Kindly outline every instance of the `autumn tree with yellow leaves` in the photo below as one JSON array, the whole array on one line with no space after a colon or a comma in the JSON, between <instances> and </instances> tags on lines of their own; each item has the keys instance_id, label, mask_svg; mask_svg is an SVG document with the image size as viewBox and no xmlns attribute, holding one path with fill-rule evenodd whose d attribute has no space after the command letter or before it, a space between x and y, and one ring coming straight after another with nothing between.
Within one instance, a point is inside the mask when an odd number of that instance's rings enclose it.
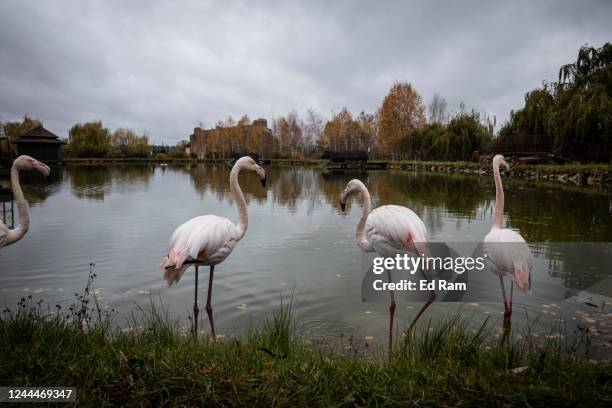
<instances>
[{"instance_id":1,"label":"autumn tree with yellow leaves","mask_svg":"<svg viewBox=\"0 0 612 408\"><path fill-rule=\"evenodd\" d=\"M403 137L408 137L417 129L426 123L426 109L423 103L422 98L410 83L396 82L391 88L389 92L384 99L382 105L377 113L378 119L378 125L377 146L380 153L387 156L395 157L395 147L398 141Z\"/></svg>"}]
</instances>

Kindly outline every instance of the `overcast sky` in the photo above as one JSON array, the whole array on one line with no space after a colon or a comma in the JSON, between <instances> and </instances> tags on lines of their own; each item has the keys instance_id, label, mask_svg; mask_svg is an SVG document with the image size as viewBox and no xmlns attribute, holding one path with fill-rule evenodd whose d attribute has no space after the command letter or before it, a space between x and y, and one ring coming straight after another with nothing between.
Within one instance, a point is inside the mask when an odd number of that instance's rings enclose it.
<instances>
[{"instance_id":1,"label":"overcast sky","mask_svg":"<svg viewBox=\"0 0 612 408\"><path fill-rule=\"evenodd\" d=\"M201 120L207 127L230 115L237 119L243 114L270 119L295 108L302 116L311 107L327 117L345 107L355 114L363 110L374 113L394 81L410 81L428 104L435 91L444 96L452 110L463 100L468 107L496 115L499 124L507 119L510 111L521 106L525 92L539 86L543 80L555 80L560 66L575 60L579 46L588 43L597 47L612 39L612 1L368 1L236 2L176 1L24 1L0 0L0 121L14 120L26 113L41 119L47 128L65 138L69 127L78 122L101 120L108 128L126 127L149 134L153 142L174 143L187 137Z\"/></svg>"}]
</instances>

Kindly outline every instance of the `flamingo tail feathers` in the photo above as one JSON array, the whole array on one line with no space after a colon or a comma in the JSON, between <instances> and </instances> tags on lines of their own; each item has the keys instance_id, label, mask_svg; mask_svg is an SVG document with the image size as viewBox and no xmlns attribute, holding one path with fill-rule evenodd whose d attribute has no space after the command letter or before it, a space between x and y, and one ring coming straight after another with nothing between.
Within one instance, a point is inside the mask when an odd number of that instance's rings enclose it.
<instances>
[{"instance_id":1,"label":"flamingo tail feathers","mask_svg":"<svg viewBox=\"0 0 612 408\"><path fill-rule=\"evenodd\" d=\"M530 270L529 265L523 262L518 262L514 261L514 280L518 289L525 293L530 291L531 285L531 281Z\"/></svg>"},{"instance_id":2,"label":"flamingo tail feathers","mask_svg":"<svg viewBox=\"0 0 612 408\"><path fill-rule=\"evenodd\" d=\"M168 285L168 286L172 286L173 284L178 283L185 271L191 265L187 264L177 268L173 267L169 267L164 270L164 278Z\"/></svg>"},{"instance_id":3,"label":"flamingo tail feathers","mask_svg":"<svg viewBox=\"0 0 612 408\"><path fill-rule=\"evenodd\" d=\"M174 283L178 283L186 269L191 265L183 265L188 255L183 252L177 251L171 251L168 255L163 258L160 265L164 270L164 278L169 286L173 285Z\"/></svg>"}]
</instances>

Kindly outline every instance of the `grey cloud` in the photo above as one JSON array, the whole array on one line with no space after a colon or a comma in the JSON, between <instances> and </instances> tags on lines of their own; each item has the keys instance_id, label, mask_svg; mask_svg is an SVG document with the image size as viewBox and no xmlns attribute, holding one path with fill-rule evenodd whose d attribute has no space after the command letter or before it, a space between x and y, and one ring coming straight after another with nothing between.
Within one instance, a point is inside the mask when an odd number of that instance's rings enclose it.
<instances>
[{"instance_id":1,"label":"grey cloud","mask_svg":"<svg viewBox=\"0 0 612 408\"><path fill-rule=\"evenodd\" d=\"M303 114L309 106L326 115L345 106L353 112L376 110L394 80L411 81L427 102L436 91L445 96L453 109L463 100L467 106L496 115L499 123L507 118L510 110L520 106L525 92L539 85L542 80L554 80L559 66L575 58L578 47L586 42L598 46L611 39L612 5L608 2L517 1L415 2L322 2L141 2L17 1L0 1L0 121L13 120L26 113L41 118L49 128L63 137L72 123L99 119L110 128L125 126L150 135L155 142L173 143L186 137L199 120L210 126L229 115L273 118L294 108Z\"/></svg>"}]
</instances>

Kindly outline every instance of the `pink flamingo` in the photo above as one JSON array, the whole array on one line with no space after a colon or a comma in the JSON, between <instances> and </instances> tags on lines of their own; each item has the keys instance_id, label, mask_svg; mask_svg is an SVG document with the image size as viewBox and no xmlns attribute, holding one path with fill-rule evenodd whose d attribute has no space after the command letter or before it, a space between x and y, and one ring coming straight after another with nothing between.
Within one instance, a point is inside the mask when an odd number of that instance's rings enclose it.
<instances>
[{"instance_id":1,"label":"pink flamingo","mask_svg":"<svg viewBox=\"0 0 612 408\"><path fill-rule=\"evenodd\" d=\"M385 205L372 210L370 194L366 186L360 180L352 179L340 195L340 205L344 212L346 203L351 194L361 193L363 201L363 208L361 216L357 224L356 235L357 245L365 252L375 252L384 257L394 257L397 253L407 251L414 254L429 254L426 228L422 220L411 210L405 207L396 205ZM389 327L389 351L391 355L393 341L394 314L396 306L394 292L390 290L390 297L389 310L390 314ZM413 320L406 333L407 336L423 313L435 299L435 293L431 292L430 296ZM390 283L392 275L387 271Z\"/></svg>"},{"instance_id":2,"label":"pink flamingo","mask_svg":"<svg viewBox=\"0 0 612 408\"><path fill-rule=\"evenodd\" d=\"M177 228L171 236L169 254L162 259L161 267L165 268L164 277L169 286L178 282L186 269L191 265L195 265L195 290L193 310L194 314L194 333L197 339L197 331L199 311L198 304L198 266L210 266L209 282L206 309L211 327L212 337L216 339L211 303L214 266L224 261L231 253L235 246L243 237L247 229L248 223L247 208L245 199L238 182L238 175L242 169L255 172L261 179L262 184L265 188L266 176L265 171L251 157L245 156L236 161L230 173L230 188L233 199L238 209L238 225L228 219L213 215L198 216L186 222Z\"/></svg>"},{"instance_id":3,"label":"pink flamingo","mask_svg":"<svg viewBox=\"0 0 612 408\"><path fill-rule=\"evenodd\" d=\"M10 176L11 182L12 192L17 204L19 212L19 226L14 229L9 229L4 223L0 221L0 248L10 245L20 240L28 231L30 222L28 205L21 188L19 180L19 175L20 171L29 170L37 170L47 178L50 173L49 167L41 162L29 156L21 155L13 163Z\"/></svg>"},{"instance_id":4,"label":"pink flamingo","mask_svg":"<svg viewBox=\"0 0 612 408\"><path fill-rule=\"evenodd\" d=\"M493 223L490 231L484 238L484 252L491 270L499 276L504 302L504 322L505 326L509 325L512 312L512 299L514 282L516 282L518 289L527 293L531 287L532 254L524 238L517 232L510 229L501 229L504 207L504 193L500 173L500 165L508 172L510 168L502 155L496 155L493 160L493 170L496 189L496 204L494 212ZM503 280L506 275L510 276L511 280L510 301L507 301Z\"/></svg>"}]
</instances>

